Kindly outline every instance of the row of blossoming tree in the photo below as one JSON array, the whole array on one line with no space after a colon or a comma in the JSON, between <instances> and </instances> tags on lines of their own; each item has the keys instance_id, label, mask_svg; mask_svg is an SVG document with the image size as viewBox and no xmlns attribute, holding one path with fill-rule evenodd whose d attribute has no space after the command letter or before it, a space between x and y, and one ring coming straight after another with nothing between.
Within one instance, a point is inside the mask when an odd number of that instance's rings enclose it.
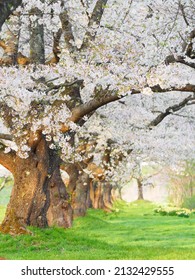
<instances>
[{"instance_id":1,"label":"row of blossoming tree","mask_svg":"<svg viewBox=\"0 0 195 280\"><path fill-rule=\"evenodd\" d=\"M156 127L169 117L189 108L186 114L193 113L192 106L195 102L195 47L194 13L195 9L193 1L155 1L146 0L132 1L98 0L94 1L81 0L25 1L8 1L0 6L2 16L0 46L2 50L0 74L0 116L2 123L0 137L0 163L14 175L14 185L4 220L0 228L2 232L15 234L26 232L26 225L42 227L50 226L71 227L73 215L86 210L77 204L82 202L80 198L85 192L84 207L88 202L85 187L90 188L90 176L98 185L101 180L109 191L109 184L117 173L123 174L121 163L130 156L133 160L133 152L140 156L158 145L159 138L163 132L152 134ZM96 125L96 111L101 114L100 108L111 102L114 106L108 106L104 113L107 118L112 117L114 130L123 138L123 123L127 125L131 141L119 142L123 147L116 149L116 143L105 138L105 142L102 148L93 132L89 128L91 124ZM141 112L137 112L134 97L143 95L147 97L148 105L147 112L151 112L148 124ZM152 111L150 101L159 93L161 97L160 110ZM59 169L65 169L70 176L69 191L65 186ZM193 157L194 134L193 133L186 154ZM179 97L168 102L170 92L179 92ZM91 203L97 206L94 190L91 186ZM134 126L127 124L126 117L134 120ZM188 123L192 129L194 123L191 117ZM109 209L109 198L105 204ZM132 143L139 145L132 148ZM103 117L100 122L105 123ZM84 138L85 144L81 143Z\"/></svg>"}]
</instances>

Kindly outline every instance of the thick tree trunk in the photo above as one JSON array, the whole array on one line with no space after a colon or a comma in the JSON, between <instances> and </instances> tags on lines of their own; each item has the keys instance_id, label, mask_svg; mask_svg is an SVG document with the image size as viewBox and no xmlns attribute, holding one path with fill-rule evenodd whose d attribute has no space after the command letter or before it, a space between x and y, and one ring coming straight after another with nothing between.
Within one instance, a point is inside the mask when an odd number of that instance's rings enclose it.
<instances>
[{"instance_id":1,"label":"thick tree trunk","mask_svg":"<svg viewBox=\"0 0 195 280\"><path fill-rule=\"evenodd\" d=\"M138 200L144 200L143 191L143 187L142 180L140 179L136 179L138 188Z\"/></svg>"},{"instance_id":2,"label":"thick tree trunk","mask_svg":"<svg viewBox=\"0 0 195 280\"><path fill-rule=\"evenodd\" d=\"M68 191L71 197L71 204L73 211L73 215L74 217L83 216L86 214L86 210L88 209L89 201L89 190L90 180L88 174L87 174L80 168L78 164L63 164L63 169L68 173L69 177Z\"/></svg>"},{"instance_id":3,"label":"thick tree trunk","mask_svg":"<svg viewBox=\"0 0 195 280\"><path fill-rule=\"evenodd\" d=\"M122 190L121 186L118 190L119 195L119 199L122 200L123 200L122 195Z\"/></svg>"},{"instance_id":4,"label":"thick tree trunk","mask_svg":"<svg viewBox=\"0 0 195 280\"><path fill-rule=\"evenodd\" d=\"M92 180L93 179L89 178L89 183L87 191L87 199L86 203L87 205L87 209L92 208L91 192L91 188Z\"/></svg>"},{"instance_id":5,"label":"thick tree trunk","mask_svg":"<svg viewBox=\"0 0 195 280\"><path fill-rule=\"evenodd\" d=\"M111 197L112 203L118 199L119 197L119 190L115 188L112 189Z\"/></svg>"},{"instance_id":6,"label":"thick tree trunk","mask_svg":"<svg viewBox=\"0 0 195 280\"><path fill-rule=\"evenodd\" d=\"M91 204L91 208L94 208L95 198L95 184L97 183L92 180L90 180L89 191L89 196Z\"/></svg>"},{"instance_id":7,"label":"thick tree trunk","mask_svg":"<svg viewBox=\"0 0 195 280\"><path fill-rule=\"evenodd\" d=\"M71 163L69 164L63 163L63 165L61 165L61 169L67 172L69 176L69 181L67 187L69 193L72 197L74 190L75 192L76 185L77 179L78 181L79 171L76 165L77 164L73 164Z\"/></svg>"},{"instance_id":8,"label":"thick tree trunk","mask_svg":"<svg viewBox=\"0 0 195 280\"><path fill-rule=\"evenodd\" d=\"M103 201L102 193L102 189L101 182L97 181L98 182L94 182L93 186L94 190L93 208L95 209L99 209L102 208L102 203L103 205L102 201Z\"/></svg>"},{"instance_id":9,"label":"thick tree trunk","mask_svg":"<svg viewBox=\"0 0 195 280\"><path fill-rule=\"evenodd\" d=\"M103 209L106 211L111 211L112 207L112 187L110 183L108 182L94 181L90 183L90 198L92 206L92 208L97 209Z\"/></svg>"},{"instance_id":10,"label":"thick tree trunk","mask_svg":"<svg viewBox=\"0 0 195 280\"><path fill-rule=\"evenodd\" d=\"M49 149L46 141L42 137L35 150L27 159L22 159L16 156L15 157L14 168L11 169L14 177L14 185L3 223L1 224L0 231L5 233L16 234L26 233L26 225L41 227L52 226L54 225L62 227L70 227L72 224L72 212L68 195L60 174L60 160L55 151Z\"/></svg>"},{"instance_id":11,"label":"thick tree trunk","mask_svg":"<svg viewBox=\"0 0 195 280\"><path fill-rule=\"evenodd\" d=\"M112 209L112 196L111 198L112 190L112 185L108 182L104 182L103 189L103 197L104 209L108 211L111 211Z\"/></svg>"},{"instance_id":12,"label":"thick tree trunk","mask_svg":"<svg viewBox=\"0 0 195 280\"><path fill-rule=\"evenodd\" d=\"M113 205L114 201L119 200L123 200L122 195L122 190L123 188L117 184L116 185L112 187L111 194L111 201Z\"/></svg>"},{"instance_id":13,"label":"thick tree trunk","mask_svg":"<svg viewBox=\"0 0 195 280\"><path fill-rule=\"evenodd\" d=\"M83 174L80 174L78 179L76 183L76 188L73 196L72 205L74 216L75 217L81 216L85 216L87 209L87 203L89 184L90 182L88 174L87 174L84 172L81 173Z\"/></svg>"}]
</instances>

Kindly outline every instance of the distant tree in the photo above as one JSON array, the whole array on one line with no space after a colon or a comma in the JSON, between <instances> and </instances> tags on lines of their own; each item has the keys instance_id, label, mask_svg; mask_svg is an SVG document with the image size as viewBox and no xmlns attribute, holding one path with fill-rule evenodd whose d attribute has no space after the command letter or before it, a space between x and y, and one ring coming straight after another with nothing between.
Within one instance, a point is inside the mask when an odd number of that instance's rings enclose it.
<instances>
[{"instance_id":1,"label":"distant tree","mask_svg":"<svg viewBox=\"0 0 195 280\"><path fill-rule=\"evenodd\" d=\"M195 193L195 162L193 161L187 161L185 162L184 162L178 166L173 167L169 169L170 178L170 182L169 193L170 202L177 206L182 206L185 202L187 200L194 197Z\"/></svg>"},{"instance_id":2,"label":"distant tree","mask_svg":"<svg viewBox=\"0 0 195 280\"><path fill-rule=\"evenodd\" d=\"M153 183L152 182L152 178L161 173L161 169L158 169L160 168L156 166L156 168L151 168L154 170L150 170L150 172L144 172L144 167L142 166L144 162L145 161L140 162L135 160L136 164L134 166L131 170L130 181L133 179L136 180L138 194L137 199L140 200L144 200L144 187L154 187ZM150 163L144 163L147 164L149 168L150 167Z\"/></svg>"}]
</instances>

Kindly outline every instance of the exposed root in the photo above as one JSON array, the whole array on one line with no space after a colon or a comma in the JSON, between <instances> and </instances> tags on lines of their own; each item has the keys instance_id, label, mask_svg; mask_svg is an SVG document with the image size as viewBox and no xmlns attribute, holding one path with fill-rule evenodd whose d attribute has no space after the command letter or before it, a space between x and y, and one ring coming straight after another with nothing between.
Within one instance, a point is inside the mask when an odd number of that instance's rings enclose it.
<instances>
[{"instance_id":1,"label":"exposed root","mask_svg":"<svg viewBox=\"0 0 195 280\"><path fill-rule=\"evenodd\" d=\"M9 234L15 236L15 235L28 234L32 234L32 232L27 229L25 225L20 222L19 218L16 217L13 212L10 212L9 214L4 220L0 226L0 232L4 234Z\"/></svg>"}]
</instances>

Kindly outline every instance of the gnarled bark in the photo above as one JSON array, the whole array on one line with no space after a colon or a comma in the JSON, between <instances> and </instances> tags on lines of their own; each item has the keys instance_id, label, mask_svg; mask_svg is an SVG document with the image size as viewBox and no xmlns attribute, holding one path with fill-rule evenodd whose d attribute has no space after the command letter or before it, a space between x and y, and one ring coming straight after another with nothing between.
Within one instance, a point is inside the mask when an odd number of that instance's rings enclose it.
<instances>
[{"instance_id":1,"label":"gnarled bark","mask_svg":"<svg viewBox=\"0 0 195 280\"><path fill-rule=\"evenodd\" d=\"M44 33L44 28L43 24L40 24L39 21L42 17L43 16L41 11L37 8L33 8L30 12L32 15L36 15L37 19L30 23L30 59L32 63L39 64L44 64L45 62L45 52Z\"/></svg>"},{"instance_id":2,"label":"gnarled bark","mask_svg":"<svg viewBox=\"0 0 195 280\"><path fill-rule=\"evenodd\" d=\"M41 138L34 151L30 153L29 157L26 159L22 159L15 155L14 160L10 169L14 177L14 184L9 204L7 208L5 217L0 227L0 231L4 233L19 234L27 232L26 227L27 225L40 227L53 226L53 225L67 228L72 225L72 211L68 195L60 174L60 160L55 151L49 149L47 143L44 138ZM7 159L7 169L9 164ZM4 166L4 162L1 162Z\"/></svg>"},{"instance_id":3,"label":"gnarled bark","mask_svg":"<svg viewBox=\"0 0 195 280\"><path fill-rule=\"evenodd\" d=\"M106 211L111 211L112 209L112 187L110 183L105 181L103 182L99 181L95 181L90 183L90 197L93 209L103 209Z\"/></svg>"},{"instance_id":4,"label":"gnarled bark","mask_svg":"<svg viewBox=\"0 0 195 280\"><path fill-rule=\"evenodd\" d=\"M87 203L88 196L89 182L89 175L84 172L82 172L78 178L77 182L76 183L76 188L74 192L74 194L72 198L72 206L74 213L74 217L83 216L85 216L88 206L87 208L88 201Z\"/></svg>"},{"instance_id":5,"label":"gnarled bark","mask_svg":"<svg viewBox=\"0 0 195 280\"><path fill-rule=\"evenodd\" d=\"M112 204L112 185L108 182L104 182L103 191L103 197L104 209L109 210L107 211L111 210L113 205Z\"/></svg>"},{"instance_id":6,"label":"gnarled bark","mask_svg":"<svg viewBox=\"0 0 195 280\"><path fill-rule=\"evenodd\" d=\"M89 198L89 188L90 180L88 174L86 174L78 164L63 164L63 169L68 173L69 177L69 182L67 188L69 193L71 197L71 204L73 211L73 213L74 217L83 216L85 216L89 203L90 203Z\"/></svg>"}]
</instances>

